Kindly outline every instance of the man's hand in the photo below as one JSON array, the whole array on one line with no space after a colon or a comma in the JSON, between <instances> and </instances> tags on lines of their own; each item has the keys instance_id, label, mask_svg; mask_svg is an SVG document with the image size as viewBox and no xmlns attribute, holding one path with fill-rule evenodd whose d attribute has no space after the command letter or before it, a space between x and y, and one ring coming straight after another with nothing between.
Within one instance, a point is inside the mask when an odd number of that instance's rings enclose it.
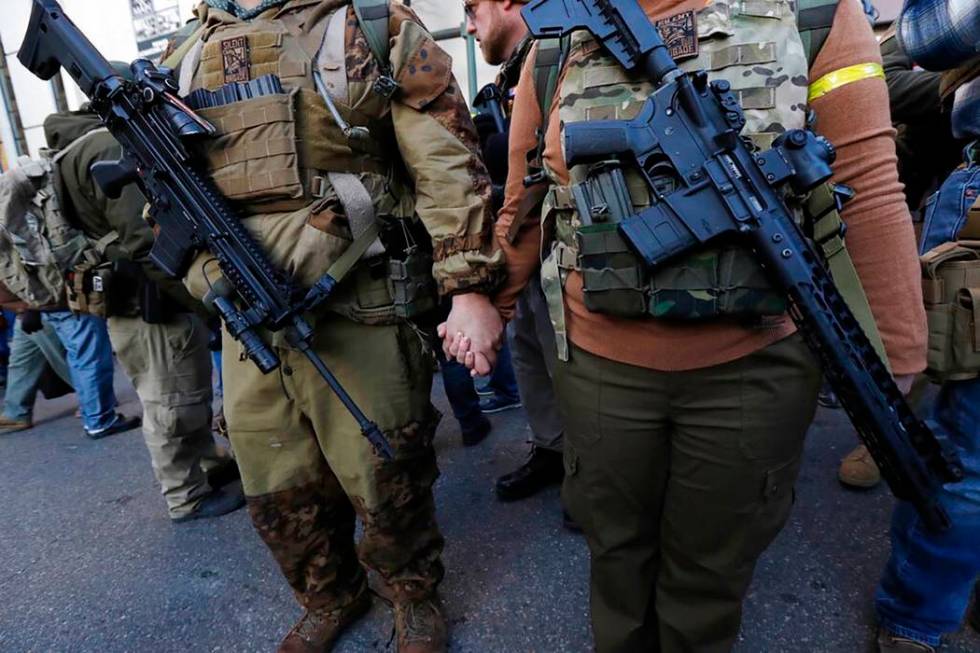
<instances>
[{"instance_id":1,"label":"man's hand","mask_svg":"<svg viewBox=\"0 0 980 653\"><path fill-rule=\"evenodd\" d=\"M503 325L500 315L487 296L474 293L455 295L452 300L452 308L446 321L438 326L437 333L443 340L443 348L447 358L453 358L465 365L476 375L488 375L495 364L497 351L502 347Z\"/></svg>"}]
</instances>

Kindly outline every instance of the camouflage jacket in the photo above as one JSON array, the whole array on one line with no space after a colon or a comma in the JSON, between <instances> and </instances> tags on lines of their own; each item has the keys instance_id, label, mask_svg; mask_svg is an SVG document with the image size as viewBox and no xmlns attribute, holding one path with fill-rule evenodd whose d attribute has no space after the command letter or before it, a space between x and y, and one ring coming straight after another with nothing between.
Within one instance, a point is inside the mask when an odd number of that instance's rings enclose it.
<instances>
[{"instance_id":1,"label":"camouflage jacket","mask_svg":"<svg viewBox=\"0 0 980 653\"><path fill-rule=\"evenodd\" d=\"M373 200L376 216L419 217L431 239L434 263L432 273L441 295L475 291L487 292L503 278L503 256L492 236L492 215L488 205L490 182L480 156L477 136L463 94L451 71L451 59L429 35L415 14L401 3L391 3L389 18L389 73L399 86L389 100L371 90L383 72L351 7L345 0L291 0L263 11L248 22L203 3L196 11L202 29L197 55L187 54L179 63L178 75L189 83L185 91L214 90L229 82L255 79L268 74L277 74L290 97L294 97L295 144L299 170L292 204L283 202L282 183L272 201L255 193L235 197L222 185L225 172L236 177L227 187L237 190L256 184L256 175L246 171L261 168L263 175L283 177L267 152L264 161L231 170L235 159L228 150L235 135L219 136L206 156L217 185L247 216L246 223L267 246L271 257L303 283L304 277L325 271L306 269L329 264L343 250L348 234L344 208L336 202L327 180L324 192L311 195L307 179L332 173L356 173ZM359 152L339 129L313 83L311 63L327 24L335 11L345 11L343 61L347 87L333 101L349 123L368 128L378 146ZM304 210L310 215L302 222L334 239L312 258L301 259L265 234L256 232L255 226L291 220ZM206 110L201 115L223 126L238 120L214 119ZM252 157L254 149L245 144L242 157Z\"/></svg>"}]
</instances>

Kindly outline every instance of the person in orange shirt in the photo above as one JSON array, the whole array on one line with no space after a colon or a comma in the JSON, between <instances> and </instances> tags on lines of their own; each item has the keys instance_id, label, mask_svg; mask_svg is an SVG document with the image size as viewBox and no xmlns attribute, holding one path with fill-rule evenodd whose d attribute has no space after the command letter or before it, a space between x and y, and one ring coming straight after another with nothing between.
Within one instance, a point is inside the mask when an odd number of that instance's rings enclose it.
<instances>
[{"instance_id":1,"label":"person in orange shirt","mask_svg":"<svg viewBox=\"0 0 980 653\"><path fill-rule=\"evenodd\" d=\"M598 652L730 650L739 632L742 604L757 560L788 519L806 431L814 414L821 370L756 262L734 242L712 246L657 271L649 281L627 251L606 257L608 269L582 268L578 214L574 188L585 176L584 166L568 168L561 145L561 124L582 120L633 118L653 89L645 79L628 75L590 36L582 32L572 35L548 112L537 103L534 76L522 73L511 125L510 172L496 233L507 255L508 282L495 299L502 316L510 318L519 292L539 271L556 330L560 359L554 380L566 433L563 497L572 517L583 527L591 553L592 625ZM831 1L796 12L791 4L772 0L639 0L684 70L706 69L710 78L728 80L746 112L744 135L765 149L780 132L805 126L811 109L816 115L815 129L838 147L833 181L851 186L857 194L844 211L848 249L866 293L896 379L905 391L925 365L926 328L912 225L899 182L887 94L877 44L859 3ZM539 159L549 185L540 220L531 214L514 223L529 190L522 184L539 128L545 133ZM447 351L476 368L485 368L494 353L485 336L448 329ZM634 210L649 204L649 192L636 171L623 167ZM841 69L861 74L833 75Z\"/></svg>"}]
</instances>

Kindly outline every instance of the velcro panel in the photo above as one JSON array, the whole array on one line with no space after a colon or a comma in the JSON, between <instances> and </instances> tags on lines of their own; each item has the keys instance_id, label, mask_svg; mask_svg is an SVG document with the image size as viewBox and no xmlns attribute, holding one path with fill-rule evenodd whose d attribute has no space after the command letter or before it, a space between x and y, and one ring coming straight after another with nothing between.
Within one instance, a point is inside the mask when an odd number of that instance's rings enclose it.
<instances>
[{"instance_id":1,"label":"velcro panel","mask_svg":"<svg viewBox=\"0 0 980 653\"><path fill-rule=\"evenodd\" d=\"M709 69L715 71L735 65L752 65L776 62L776 44L771 42L740 44L721 49L711 54Z\"/></svg>"}]
</instances>

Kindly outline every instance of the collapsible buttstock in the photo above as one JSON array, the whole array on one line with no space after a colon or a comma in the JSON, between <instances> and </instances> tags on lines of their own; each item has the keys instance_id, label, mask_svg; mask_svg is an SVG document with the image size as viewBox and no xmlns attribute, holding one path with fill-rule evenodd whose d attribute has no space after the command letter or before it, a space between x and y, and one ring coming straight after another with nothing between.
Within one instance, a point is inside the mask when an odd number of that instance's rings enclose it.
<instances>
[{"instance_id":1,"label":"collapsible buttstock","mask_svg":"<svg viewBox=\"0 0 980 653\"><path fill-rule=\"evenodd\" d=\"M56 0L34 0L29 25L18 55L20 62L35 75L44 80L52 78L63 65L86 95L91 97L96 84L115 74L110 65L92 44L65 14Z\"/></svg>"}]
</instances>

